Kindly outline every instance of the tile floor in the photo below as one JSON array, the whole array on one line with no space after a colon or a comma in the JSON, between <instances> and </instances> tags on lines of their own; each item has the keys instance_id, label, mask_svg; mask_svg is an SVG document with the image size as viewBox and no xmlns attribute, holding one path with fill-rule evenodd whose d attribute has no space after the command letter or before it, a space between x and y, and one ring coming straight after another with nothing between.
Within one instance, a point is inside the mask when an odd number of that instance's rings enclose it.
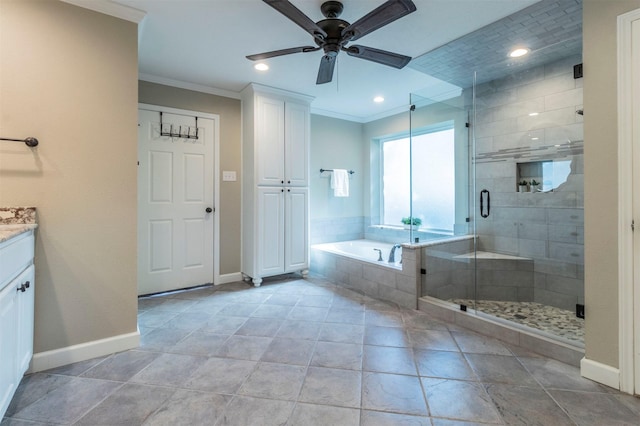
<instances>
[{"instance_id":1,"label":"tile floor","mask_svg":"<svg viewBox=\"0 0 640 426\"><path fill-rule=\"evenodd\" d=\"M491 424L524 425L640 425L640 400L581 378L578 369L436 320L421 312L398 308L335 286L319 276L304 280L289 277L266 280L259 289L240 282L139 300L139 323L142 336L140 348L24 377L1 426L69 424L80 425L323 425L424 425L441 426Z\"/></svg>"}]
</instances>

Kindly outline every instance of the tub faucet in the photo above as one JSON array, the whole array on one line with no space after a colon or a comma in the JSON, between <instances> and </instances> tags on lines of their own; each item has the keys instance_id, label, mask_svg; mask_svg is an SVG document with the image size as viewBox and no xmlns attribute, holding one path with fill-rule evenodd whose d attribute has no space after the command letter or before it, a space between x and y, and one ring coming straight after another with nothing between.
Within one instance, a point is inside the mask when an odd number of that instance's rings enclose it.
<instances>
[{"instance_id":1,"label":"tub faucet","mask_svg":"<svg viewBox=\"0 0 640 426\"><path fill-rule=\"evenodd\" d=\"M383 261L382 254L382 253L381 249L374 248L373 250L378 252L378 261Z\"/></svg>"},{"instance_id":2,"label":"tub faucet","mask_svg":"<svg viewBox=\"0 0 640 426\"><path fill-rule=\"evenodd\" d=\"M397 248L401 248L401 245L399 244L395 244L391 249L389 255L388 263L395 263L395 252Z\"/></svg>"}]
</instances>

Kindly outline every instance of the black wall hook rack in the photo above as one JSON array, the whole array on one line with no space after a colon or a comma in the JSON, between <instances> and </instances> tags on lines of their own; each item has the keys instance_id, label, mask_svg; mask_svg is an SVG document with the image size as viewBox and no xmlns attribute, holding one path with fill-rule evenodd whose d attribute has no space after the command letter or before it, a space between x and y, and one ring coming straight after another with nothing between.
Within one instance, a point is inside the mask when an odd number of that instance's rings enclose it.
<instances>
[{"instance_id":1,"label":"black wall hook rack","mask_svg":"<svg viewBox=\"0 0 640 426\"><path fill-rule=\"evenodd\" d=\"M37 139L33 137L28 137L24 139L4 138L0 138L0 140L5 141L23 142L24 143L29 147L36 147L39 143L38 139Z\"/></svg>"},{"instance_id":2,"label":"black wall hook rack","mask_svg":"<svg viewBox=\"0 0 640 426\"><path fill-rule=\"evenodd\" d=\"M176 137L180 138L193 139L199 139L198 130L198 119L199 118L195 117L195 135L192 135L190 131L190 125L186 129L187 133L185 134L182 133L182 126L179 126L177 134L174 131L174 127L172 123L170 126L169 132L165 132L164 130L162 118L163 114L160 110L160 136Z\"/></svg>"}]
</instances>

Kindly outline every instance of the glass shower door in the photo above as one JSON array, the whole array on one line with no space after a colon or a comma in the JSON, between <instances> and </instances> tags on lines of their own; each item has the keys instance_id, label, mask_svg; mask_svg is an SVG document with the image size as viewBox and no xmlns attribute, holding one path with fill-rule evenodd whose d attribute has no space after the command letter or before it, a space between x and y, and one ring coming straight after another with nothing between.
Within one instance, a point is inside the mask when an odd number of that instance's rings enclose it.
<instances>
[{"instance_id":1,"label":"glass shower door","mask_svg":"<svg viewBox=\"0 0 640 426\"><path fill-rule=\"evenodd\" d=\"M452 96L432 99L417 92L411 94L410 131L410 144L411 194L408 217L415 225L410 231L411 242L422 244L422 263L424 271L421 282L421 296L426 296L450 303L473 307L475 299L475 232L474 168L472 162L473 140L470 136L470 109L472 96L469 91L461 91Z\"/></svg>"}]
</instances>

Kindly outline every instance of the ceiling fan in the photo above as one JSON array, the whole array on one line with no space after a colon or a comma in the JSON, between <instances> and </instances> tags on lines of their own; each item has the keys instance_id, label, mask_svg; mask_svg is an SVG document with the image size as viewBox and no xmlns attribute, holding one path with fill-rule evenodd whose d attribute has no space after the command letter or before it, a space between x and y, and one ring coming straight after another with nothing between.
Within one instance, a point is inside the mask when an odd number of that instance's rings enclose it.
<instances>
[{"instance_id":1,"label":"ceiling fan","mask_svg":"<svg viewBox=\"0 0 640 426\"><path fill-rule=\"evenodd\" d=\"M367 14L352 24L348 22L338 18L344 9L340 1L326 1L321 6L321 12L327 18L315 23L288 0L262 0L278 11L312 35L317 46L303 46L261 53L247 56L247 59L254 61L296 53L317 51L323 48L324 54L320 63L316 84L324 84L332 80L337 55L342 50L351 56L371 61L400 69L407 65L412 58L408 56L360 45L346 45L416 10L414 3L410 0L389 0Z\"/></svg>"}]
</instances>

